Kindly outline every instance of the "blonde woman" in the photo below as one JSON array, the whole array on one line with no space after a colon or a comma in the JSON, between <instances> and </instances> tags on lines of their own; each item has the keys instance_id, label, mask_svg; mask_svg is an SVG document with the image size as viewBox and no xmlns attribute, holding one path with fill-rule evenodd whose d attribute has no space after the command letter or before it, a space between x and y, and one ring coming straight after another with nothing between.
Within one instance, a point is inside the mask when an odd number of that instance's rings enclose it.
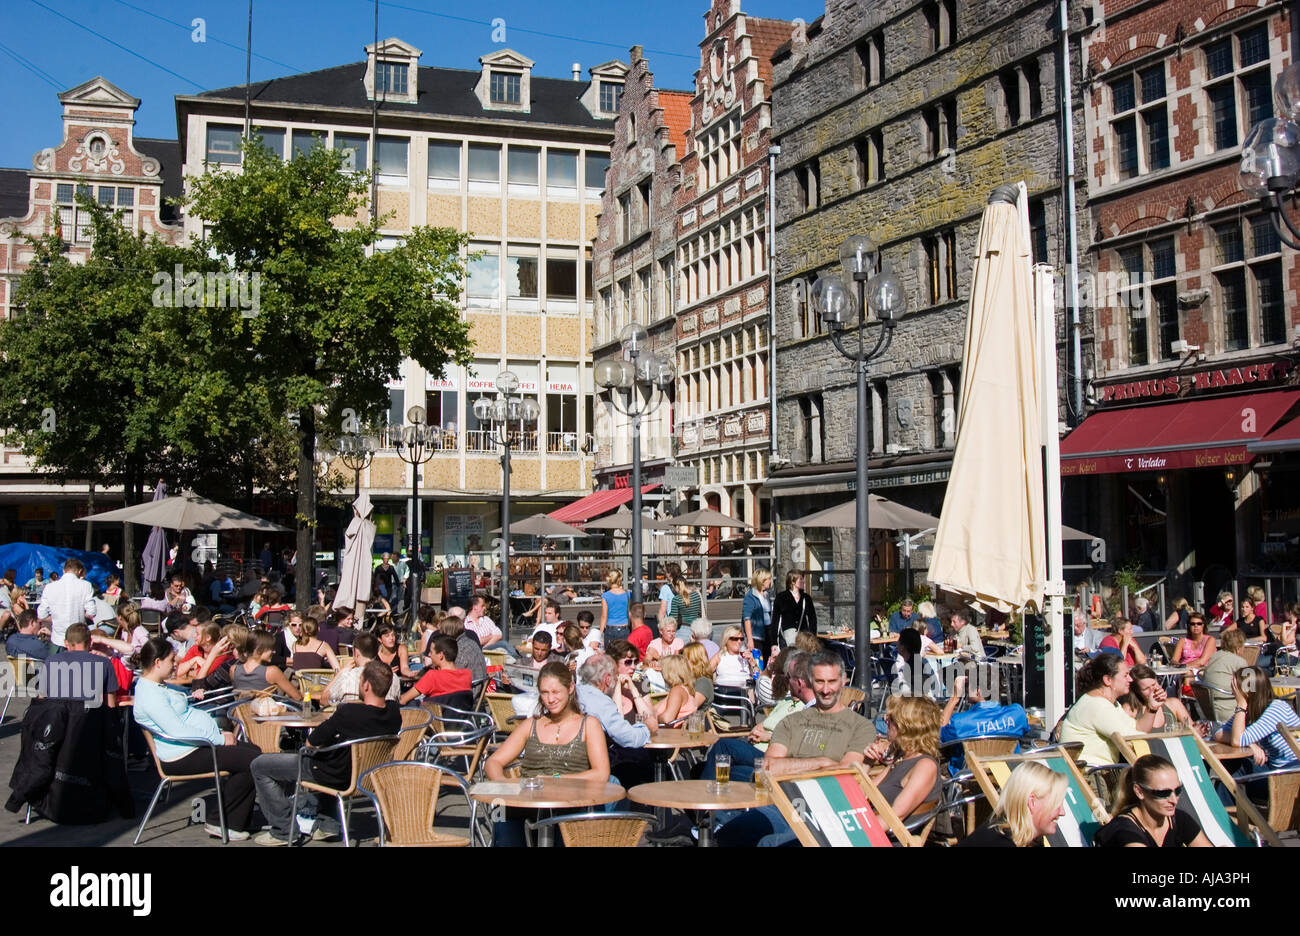
<instances>
[{"instance_id":1,"label":"blonde woman","mask_svg":"<svg viewBox=\"0 0 1300 936\"><path fill-rule=\"evenodd\" d=\"M1247 595L1254 605L1254 613L1256 617L1263 620L1265 627L1271 623L1271 609L1268 608L1267 597L1265 590L1260 586L1250 586L1247 590Z\"/></svg>"},{"instance_id":2,"label":"blonde woman","mask_svg":"<svg viewBox=\"0 0 1300 936\"><path fill-rule=\"evenodd\" d=\"M681 653L662 657L660 661L660 668L669 691L667 696L654 708L661 725L670 724L696 711L698 707L697 694L693 689L694 677L690 663Z\"/></svg>"},{"instance_id":3,"label":"blonde woman","mask_svg":"<svg viewBox=\"0 0 1300 936\"><path fill-rule=\"evenodd\" d=\"M712 705L714 693L714 688L708 654L704 646L696 641L686 645L682 654L690 665L694 681L694 690L696 698L697 707L702 709Z\"/></svg>"},{"instance_id":4,"label":"blonde woman","mask_svg":"<svg viewBox=\"0 0 1300 936\"><path fill-rule=\"evenodd\" d=\"M746 646L749 651L759 649L764 660L769 659L775 632L769 627L772 617L772 605L769 593L772 583L772 575L768 570L759 569L751 576L751 588L745 595L742 607L742 616Z\"/></svg>"},{"instance_id":5,"label":"blonde woman","mask_svg":"<svg viewBox=\"0 0 1300 936\"><path fill-rule=\"evenodd\" d=\"M756 668L756 662L751 654L747 652L744 646L744 635L739 627L733 625L727 627L723 634L721 650L710 660L710 666L714 674L714 684L732 688L746 688Z\"/></svg>"},{"instance_id":6,"label":"blonde woman","mask_svg":"<svg viewBox=\"0 0 1300 936\"><path fill-rule=\"evenodd\" d=\"M600 628L606 647L613 640L626 639L630 631L628 619L629 594L623 586L621 570L613 569L605 575L606 591L601 594L601 613Z\"/></svg>"},{"instance_id":7,"label":"blonde woman","mask_svg":"<svg viewBox=\"0 0 1300 936\"><path fill-rule=\"evenodd\" d=\"M1003 789L991 821L960 842L958 847L1033 847L1042 845L1044 837L1056 832L1058 820L1065 812L1063 803L1068 786L1066 777L1039 763L1030 761L1020 764L1010 775Z\"/></svg>"},{"instance_id":8,"label":"blonde woman","mask_svg":"<svg viewBox=\"0 0 1300 936\"><path fill-rule=\"evenodd\" d=\"M1164 622L1164 629L1186 629L1191 612L1190 605L1186 598L1180 597L1174 601L1171 612Z\"/></svg>"},{"instance_id":9,"label":"blonde woman","mask_svg":"<svg viewBox=\"0 0 1300 936\"><path fill-rule=\"evenodd\" d=\"M942 783L938 759L941 711L937 703L924 697L893 695L887 701L885 718L888 729L888 740L879 740L866 751L866 760L871 763L891 764L876 780L877 786L901 819L907 819L924 803L938 803Z\"/></svg>"}]
</instances>

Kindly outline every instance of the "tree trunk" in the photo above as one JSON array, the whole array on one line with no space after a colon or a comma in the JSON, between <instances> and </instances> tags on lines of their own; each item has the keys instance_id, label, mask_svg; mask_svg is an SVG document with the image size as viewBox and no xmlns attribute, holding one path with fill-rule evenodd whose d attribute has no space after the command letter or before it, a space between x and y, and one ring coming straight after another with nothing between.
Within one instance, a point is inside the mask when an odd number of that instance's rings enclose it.
<instances>
[{"instance_id":1,"label":"tree trunk","mask_svg":"<svg viewBox=\"0 0 1300 936\"><path fill-rule=\"evenodd\" d=\"M315 581L314 568L314 527L316 520L315 466L314 462L316 434L314 409L308 406L299 411L299 439L297 519L297 558L295 568L296 608L305 614L314 600Z\"/></svg>"},{"instance_id":2,"label":"tree trunk","mask_svg":"<svg viewBox=\"0 0 1300 936\"><path fill-rule=\"evenodd\" d=\"M137 565L135 554L135 524L126 521L123 525L123 548L122 565L124 573L123 586L126 595L130 596L138 594ZM124 500L127 507L139 502L137 494L137 472L134 467L129 465L123 477Z\"/></svg>"}]
</instances>

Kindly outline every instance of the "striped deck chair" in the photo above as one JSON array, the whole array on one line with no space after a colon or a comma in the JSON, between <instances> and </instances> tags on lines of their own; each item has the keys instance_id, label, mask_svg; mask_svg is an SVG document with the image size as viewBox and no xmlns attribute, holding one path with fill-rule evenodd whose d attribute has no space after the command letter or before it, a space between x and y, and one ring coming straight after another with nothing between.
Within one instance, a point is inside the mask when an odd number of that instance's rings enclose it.
<instances>
[{"instance_id":1,"label":"striped deck chair","mask_svg":"<svg viewBox=\"0 0 1300 936\"><path fill-rule=\"evenodd\" d=\"M1044 844L1049 847L1091 847L1094 833L1110 819L1093 790L1079 769L1069 751L1061 745L1034 751L1030 753L982 756L973 752L967 756L967 763L990 805L996 807L1003 786L1012 772L1022 762L1035 761L1068 778L1068 784L1065 801L1065 813L1058 821L1056 833L1045 837Z\"/></svg>"},{"instance_id":2,"label":"striped deck chair","mask_svg":"<svg viewBox=\"0 0 1300 936\"><path fill-rule=\"evenodd\" d=\"M1152 754L1165 758L1174 765L1185 793L1179 798L1178 808L1190 813L1197 821L1212 844L1217 847L1253 847L1258 843L1250 833L1252 825L1271 846L1280 847L1276 834L1261 817L1258 811L1219 760L1207 747L1198 734L1190 730L1171 733L1157 733L1126 736L1116 733L1113 739L1124 760L1130 765L1143 755ZM1235 820L1221 800L1213 782L1217 778L1227 789L1237 803Z\"/></svg>"},{"instance_id":3,"label":"striped deck chair","mask_svg":"<svg viewBox=\"0 0 1300 936\"><path fill-rule=\"evenodd\" d=\"M860 765L787 776L773 784L771 799L804 846L827 847L895 847L890 834L904 847L920 846L920 840L911 835Z\"/></svg>"}]
</instances>

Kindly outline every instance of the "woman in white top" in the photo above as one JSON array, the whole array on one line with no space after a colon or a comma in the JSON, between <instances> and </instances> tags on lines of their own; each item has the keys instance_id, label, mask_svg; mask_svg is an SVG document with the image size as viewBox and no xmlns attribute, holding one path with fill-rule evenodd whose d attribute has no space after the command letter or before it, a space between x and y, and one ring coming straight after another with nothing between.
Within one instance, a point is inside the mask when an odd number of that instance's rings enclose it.
<instances>
[{"instance_id":1,"label":"woman in white top","mask_svg":"<svg viewBox=\"0 0 1300 936\"><path fill-rule=\"evenodd\" d=\"M714 685L736 688L746 688L757 664L753 656L746 651L744 644L744 636L739 627L733 625L726 628L723 635L722 648L709 662L714 674Z\"/></svg>"}]
</instances>

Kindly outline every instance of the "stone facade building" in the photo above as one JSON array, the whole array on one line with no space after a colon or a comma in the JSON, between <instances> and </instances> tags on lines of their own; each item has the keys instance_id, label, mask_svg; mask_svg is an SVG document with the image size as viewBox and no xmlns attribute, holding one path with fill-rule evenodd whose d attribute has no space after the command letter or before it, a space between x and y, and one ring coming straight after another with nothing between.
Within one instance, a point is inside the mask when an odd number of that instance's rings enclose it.
<instances>
[{"instance_id":1,"label":"stone facade building","mask_svg":"<svg viewBox=\"0 0 1300 936\"><path fill-rule=\"evenodd\" d=\"M1084 128L1093 244L1089 255L1097 344L1090 418L1062 444L1066 499L1084 506L1086 528L1106 539L1112 563L1136 563L1154 578L1169 576L1170 597L1192 597L1192 582L1203 582L1211 593L1233 576L1300 568L1300 488L1295 483L1296 457L1275 439L1262 451L1256 443L1296 413L1299 265L1294 251L1280 242L1268 212L1239 188L1238 165L1243 141L1255 122L1273 115L1273 84L1293 57L1287 4L1178 0L1136 5L1108 0L1098 3L1083 45L1087 84Z\"/></svg>"},{"instance_id":2,"label":"stone facade building","mask_svg":"<svg viewBox=\"0 0 1300 936\"><path fill-rule=\"evenodd\" d=\"M781 462L769 479L778 527L777 568L807 567L817 599L834 602L838 584L842 613L852 613L853 530L802 529L789 525L799 517L853 497L856 394L852 366L833 348L810 298L811 285L823 272L839 275L838 246L850 234L867 233L903 284L909 307L887 352L871 366L869 424L873 491L938 515L951 465L972 254L984 205L996 185L1025 181L1035 260L1065 268L1061 109L1058 105L1061 66L1058 4L1042 0L984 0L927 2L828 0L825 15L807 26L774 59L773 136L781 151L776 161L777 454ZM886 602L904 588L893 531L873 531L873 596ZM1072 63L1079 81L1077 35L1071 35ZM867 341L875 343L880 325L867 326ZM925 566L925 552L912 555L913 568ZM1086 221L1075 227L1086 238Z\"/></svg>"},{"instance_id":3,"label":"stone facade building","mask_svg":"<svg viewBox=\"0 0 1300 936\"><path fill-rule=\"evenodd\" d=\"M184 237L177 208L165 202L181 193L181 165L177 141L137 137L134 133L135 113L141 102L100 76L59 95L63 127L62 140L34 154L32 169L0 169L0 314L6 319L21 311L14 303L12 289L33 258L28 241L59 229L71 258L90 256L92 231L85 211L74 203L79 192L120 212L121 223L129 229L176 244ZM0 541L56 542L56 530L71 538L67 544L81 546L84 529L71 525L74 519L89 513L87 483L56 485L35 471L18 448L0 444Z\"/></svg>"}]
</instances>

